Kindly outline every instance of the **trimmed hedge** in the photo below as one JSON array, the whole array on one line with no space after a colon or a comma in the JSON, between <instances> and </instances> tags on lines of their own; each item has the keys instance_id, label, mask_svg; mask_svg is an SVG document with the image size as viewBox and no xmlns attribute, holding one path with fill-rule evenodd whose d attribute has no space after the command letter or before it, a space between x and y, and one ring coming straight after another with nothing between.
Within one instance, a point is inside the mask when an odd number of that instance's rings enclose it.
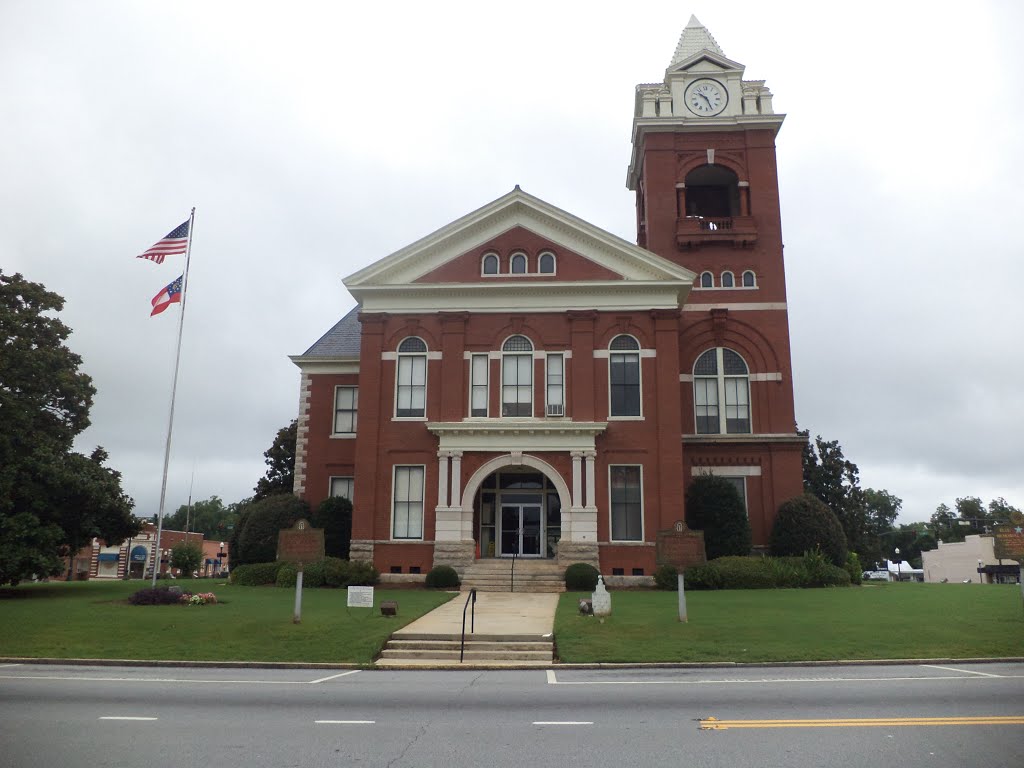
<instances>
[{"instance_id":1,"label":"trimmed hedge","mask_svg":"<svg viewBox=\"0 0 1024 768\"><path fill-rule=\"evenodd\" d=\"M661 590L678 591L678 570L674 566L666 564L658 567L655 571L653 576L656 587Z\"/></svg>"},{"instance_id":2,"label":"trimmed hedge","mask_svg":"<svg viewBox=\"0 0 1024 768\"><path fill-rule=\"evenodd\" d=\"M425 582L425 587L433 589L451 589L460 587L460 580L458 574L452 567L445 565L437 565L426 575Z\"/></svg>"},{"instance_id":3,"label":"trimmed hedge","mask_svg":"<svg viewBox=\"0 0 1024 768\"><path fill-rule=\"evenodd\" d=\"M230 583L242 586L259 586L275 584L279 570L285 563L276 561L274 562L254 563L242 565L232 568L229 577Z\"/></svg>"},{"instance_id":4,"label":"trimmed hedge","mask_svg":"<svg viewBox=\"0 0 1024 768\"><path fill-rule=\"evenodd\" d=\"M567 591L578 591L591 592L596 589L599 573L595 567L586 563L573 563L567 567L564 576Z\"/></svg>"},{"instance_id":5,"label":"trimmed hedge","mask_svg":"<svg viewBox=\"0 0 1024 768\"><path fill-rule=\"evenodd\" d=\"M688 485L685 496L685 510L686 524L690 529L703 531L707 559L715 559L731 555L746 556L750 554L752 545L752 533L742 498L734 485L723 477L712 475L700 475Z\"/></svg>"},{"instance_id":6,"label":"trimmed hedge","mask_svg":"<svg viewBox=\"0 0 1024 768\"><path fill-rule=\"evenodd\" d=\"M370 562L359 561L351 562L331 557L304 565L303 586L311 588L326 587L346 587L354 585L375 585L379 579L379 573ZM294 587L297 580L297 568L295 564L282 561L250 564L237 567L231 571L230 577L231 583L243 586L260 586L273 584L279 587Z\"/></svg>"},{"instance_id":7,"label":"trimmed hedge","mask_svg":"<svg viewBox=\"0 0 1024 768\"><path fill-rule=\"evenodd\" d=\"M687 590L801 588L836 586L849 586L851 582L850 575L845 569L832 565L820 551L812 551L801 557L725 557L710 561L704 565L687 568L684 577L684 585Z\"/></svg>"},{"instance_id":8,"label":"trimmed hedge","mask_svg":"<svg viewBox=\"0 0 1024 768\"><path fill-rule=\"evenodd\" d=\"M327 556L347 561L350 552L352 517L352 505L350 499L343 497L329 497L320 503L312 514L311 522L313 526L324 530L325 552Z\"/></svg>"},{"instance_id":9,"label":"trimmed hedge","mask_svg":"<svg viewBox=\"0 0 1024 768\"><path fill-rule=\"evenodd\" d=\"M847 539L839 520L829 507L812 494L804 494L781 503L772 530L770 544L771 554L775 556L798 556L819 549L833 565L843 567L847 559Z\"/></svg>"}]
</instances>

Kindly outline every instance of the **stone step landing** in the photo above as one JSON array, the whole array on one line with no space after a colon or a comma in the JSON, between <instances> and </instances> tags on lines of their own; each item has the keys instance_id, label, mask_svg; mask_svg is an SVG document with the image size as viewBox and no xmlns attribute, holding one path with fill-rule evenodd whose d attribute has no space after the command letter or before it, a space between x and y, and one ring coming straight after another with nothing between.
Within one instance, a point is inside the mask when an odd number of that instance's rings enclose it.
<instances>
[{"instance_id":1,"label":"stone step landing","mask_svg":"<svg viewBox=\"0 0 1024 768\"><path fill-rule=\"evenodd\" d=\"M564 591L564 567L552 560L519 559L515 560L514 581L512 570L512 560L503 558L479 559L465 569L461 581L462 592L474 588L482 592L556 593Z\"/></svg>"},{"instance_id":2,"label":"stone step landing","mask_svg":"<svg viewBox=\"0 0 1024 768\"><path fill-rule=\"evenodd\" d=\"M462 664L510 664L514 665L533 664L544 666L549 665L553 662L554 644L552 635L467 635ZM407 634L389 640L376 664L380 666L392 666L437 664L446 666L459 664L461 635L444 635L431 633Z\"/></svg>"}]
</instances>

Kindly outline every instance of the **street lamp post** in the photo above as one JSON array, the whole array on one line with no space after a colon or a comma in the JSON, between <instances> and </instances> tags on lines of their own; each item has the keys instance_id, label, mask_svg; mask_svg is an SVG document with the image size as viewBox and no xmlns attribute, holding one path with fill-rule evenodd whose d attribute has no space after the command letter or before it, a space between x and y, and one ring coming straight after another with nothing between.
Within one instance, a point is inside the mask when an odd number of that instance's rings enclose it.
<instances>
[{"instance_id":1,"label":"street lamp post","mask_svg":"<svg viewBox=\"0 0 1024 768\"><path fill-rule=\"evenodd\" d=\"M901 567L900 554L900 550L897 546L894 551L897 563L897 582L901 581Z\"/></svg>"},{"instance_id":2,"label":"street lamp post","mask_svg":"<svg viewBox=\"0 0 1024 768\"><path fill-rule=\"evenodd\" d=\"M983 572L982 574L983 561L979 558L977 562L978 563L979 583L983 583Z\"/></svg>"}]
</instances>

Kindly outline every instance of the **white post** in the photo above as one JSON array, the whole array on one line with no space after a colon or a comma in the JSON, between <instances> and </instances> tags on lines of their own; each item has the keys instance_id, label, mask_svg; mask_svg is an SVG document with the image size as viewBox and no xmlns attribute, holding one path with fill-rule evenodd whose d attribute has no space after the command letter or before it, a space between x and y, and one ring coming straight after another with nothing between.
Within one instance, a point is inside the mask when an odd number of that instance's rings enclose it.
<instances>
[{"instance_id":1,"label":"white post","mask_svg":"<svg viewBox=\"0 0 1024 768\"><path fill-rule=\"evenodd\" d=\"M679 622L688 623L688 619L684 587L684 574L680 571L677 576L678 594L678 610Z\"/></svg>"},{"instance_id":2,"label":"white post","mask_svg":"<svg viewBox=\"0 0 1024 768\"><path fill-rule=\"evenodd\" d=\"M596 451L586 450L584 454L586 462L586 496L584 506L590 508L596 507L595 463Z\"/></svg>"},{"instance_id":3,"label":"white post","mask_svg":"<svg viewBox=\"0 0 1024 768\"><path fill-rule=\"evenodd\" d=\"M572 465L572 507L576 508L583 507L582 492L582 452L578 451L571 451Z\"/></svg>"},{"instance_id":4,"label":"white post","mask_svg":"<svg viewBox=\"0 0 1024 768\"><path fill-rule=\"evenodd\" d=\"M448 475L449 453L445 451L439 451L437 455L439 460L438 467L439 476L438 487L438 509L448 508Z\"/></svg>"},{"instance_id":5,"label":"white post","mask_svg":"<svg viewBox=\"0 0 1024 768\"><path fill-rule=\"evenodd\" d=\"M295 602L293 620L295 624L301 623L301 606L302 596L303 574L302 565L300 562L296 580L296 587Z\"/></svg>"},{"instance_id":6,"label":"white post","mask_svg":"<svg viewBox=\"0 0 1024 768\"><path fill-rule=\"evenodd\" d=\"M463 455L461 451L453 451L451 454L452 474L451 481L451 502L450 506L456 508L461 508L461 460Z\"/></svg>"}]
</instances>

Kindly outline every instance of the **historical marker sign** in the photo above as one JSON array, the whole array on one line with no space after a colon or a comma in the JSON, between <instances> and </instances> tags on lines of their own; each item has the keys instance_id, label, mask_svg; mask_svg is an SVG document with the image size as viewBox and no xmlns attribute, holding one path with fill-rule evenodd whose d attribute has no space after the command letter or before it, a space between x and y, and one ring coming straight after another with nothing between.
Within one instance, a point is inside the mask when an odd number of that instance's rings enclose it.
<instances>
[{"instance_id":1,"label":"historical marker sign","mask_svg":"<svg viewBox=\"0 0 1024 768\"><path fill-rule=\"evenodd\" d=\"M314 529L306 519L299 519L291 529L284 529L279 532L277 555L277 559L299 563L310 563L322 560L325 556L324 533L323 529Z\"/></svg>"},{"instance_id":2,"label":"historical marker sign","mask_svg":"<svg viewBox=\"0 0 1024 768\"><path fill-rule=\"evenodd\" d=\"M373 608L374 598L374 587L370 586L349 586L347 589L347 606L361 608Z\"/></svg>"},{"instance_id":3,"label":"historical marker sign","mask_svg":"<svg viewBox=\"0 0 1024 768\"><path fill-rule=\"evenodd\" d=\"M656 560L659 565L671 565L681 570L694 565L702 565L706 563L706 557L703 531L689 530L684 521L680 520L674 524L673 529L656 532Z\"/></svg>"},{"instance_id":4,"label":"historical marker sign","mask_svg":"<svg viewBox=\"0 0 1024 768\"><path fill-rule=\"evenodd\" d=\"M1024 563L1024 515L1014 511L1008 524L999 525L996 529L994 540L994 554L997 559L1010 559Z\"/></svg>"}]
</instances>

